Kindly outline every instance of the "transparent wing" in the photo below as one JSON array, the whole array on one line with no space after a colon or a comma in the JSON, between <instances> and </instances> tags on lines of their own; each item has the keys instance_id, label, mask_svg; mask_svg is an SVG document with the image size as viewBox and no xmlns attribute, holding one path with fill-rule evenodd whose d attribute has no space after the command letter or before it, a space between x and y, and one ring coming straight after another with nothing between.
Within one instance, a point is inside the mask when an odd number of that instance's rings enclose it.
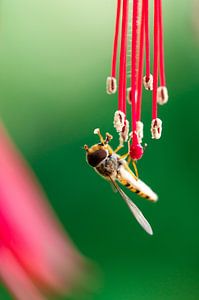
<instances>
[{"instance_id":1,"label":"transparent wing","mask_svg":"<svg viewBox=\"0 0 199 300\"><path fill-rule=\"evenodd\" d=\"M112 182L111 180L110 183L110 184L113 192L116 193L118 192L118 190Z\"/></svg>"},{"instance_id":2,"label":"transparent wing","mask_svg":"<svg viewBox=\"0 0 199 300\"><path fill-rule=\"evenodd\" d=\"M110 180L111 182L119 193L128 206L134 216L138 222L142 227L148 234L153 235L153 231L150 225L142 213L139 209L131 200L123 191L111 177L110 176Z\"/></svg>"}]
</instances>

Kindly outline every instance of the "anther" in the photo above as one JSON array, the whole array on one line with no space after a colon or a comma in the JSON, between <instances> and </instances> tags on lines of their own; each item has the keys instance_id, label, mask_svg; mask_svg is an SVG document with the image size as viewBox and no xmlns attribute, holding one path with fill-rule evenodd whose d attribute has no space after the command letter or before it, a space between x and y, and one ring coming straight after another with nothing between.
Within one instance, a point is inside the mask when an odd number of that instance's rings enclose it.
<instances>
[{"instance_id":1,"label":"anther","mask_svg":"<svg viewBox=\"0 0 199 300\"><path fill-rule=\"evenodd\" d=\"M151 125L151 129L152 139L160 139L162 131L162 121L158 118L154 119L153 118Z\"/></svg>"},{"instance_id":2,"label":"anther","mask_svg":"<svg viewBox=\"0 0 199 300\"><path fill-rule=\"evenodd\" d=\"M153 89L153 76L151 73L148 79L147 76L144 76L143 79L143 83L146 90L148 90L152 91Z\"/></svg>"},{"instance_id":3,"label":"anther","mask_svg":"<svg viewBox=\"0 0 199 300\"><path fill-rule=\"evenodd\" d=\"M168 91L166 87L165 86L161 86L157 88L157 102L161 105L163 105L167 103L168 101Z\"/></svg>"},{"instance_id":4,"label":"anther","mask_svg":"<svg viewBox=\"0 0 199 300\"><path fill-rule=\"evenodd\" d=\"M142 143L143 135L143 128L144 126L142 122L141 121L137 121L136 124L136 128L139 145L140 144Z\"/></svg>"},{"instance_id":5,"label":"anther","mask_svg":"<svg viewBox=\"0 0 199 300\"><path fill-rule=\"evenodd\" d=\"M121 132L119 134L119 139L120 145L123 145L124 142L127 142L129 135L129 123L127 119L124 126L125 127L123 127Z\"/></svg>"},{"instance_id":6,"label":"anther","mask_svg":"<svg viewBox=\"0 0 199 300\"><path fill-rule=\"evenodd\" d=\"M125 124L125 118L126 118L125 114L121 111L116 111L114 116L114 120L113 125L114 123L114 128L115 128L117 132L121 132Z\"/></svg>"},{"instance_id":7,"label":"anther","mask_svg":"<svg viewBox=\"0 0 199 300\"><path fill-rule=\"evenodd\" d=\"M117 82L115 77L107 77L106 84L106 90L107 94L112 94L116 93L117 89Z\"/></svg>"}]
</instances>

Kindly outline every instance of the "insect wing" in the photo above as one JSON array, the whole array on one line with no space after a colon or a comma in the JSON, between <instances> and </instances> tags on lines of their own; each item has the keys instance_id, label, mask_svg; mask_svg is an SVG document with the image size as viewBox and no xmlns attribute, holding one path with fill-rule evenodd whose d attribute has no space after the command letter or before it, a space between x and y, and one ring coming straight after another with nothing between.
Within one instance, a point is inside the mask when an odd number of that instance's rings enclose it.
<instances>
[{"instance_id":1,"label":"insect wing","mask_svg":"<svg viewBox=\"0 0 199 300\"><path fill-rule=\"evenodd\" d=\"M142 227L148 234L153 235L153 231L150 225L142 213L139 209L131 200L123 191L111 177L110 179L112 183L120 194L123 199L126 203L134 216L138 222Z\"/></svg>"},{"instance_id":2,"label":"insect wing","mask_svg":"<svg viewBox=\"0 0 199 300\"><path fill-rule=\"evenodd\" d=\"M149 235L153 235L153 231L149 223L146 219L142 213L138 208L132 201L128 200L126 200L126 202L129 208L138 222Z\"/></svg>"}]
</instances>

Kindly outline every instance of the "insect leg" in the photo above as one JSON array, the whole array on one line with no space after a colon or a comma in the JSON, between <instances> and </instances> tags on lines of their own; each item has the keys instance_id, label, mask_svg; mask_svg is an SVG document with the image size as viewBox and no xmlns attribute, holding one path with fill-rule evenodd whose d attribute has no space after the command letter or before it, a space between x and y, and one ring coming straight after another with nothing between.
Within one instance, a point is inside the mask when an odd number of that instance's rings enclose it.
<instances>
[{"instance_id":1,"label":"insect leg","mask_svg":"<svg viewBox=\"0 0 199 300\"><path fill-rule=\"evenodd\" d=\"M100 141L103 145L105 142L102 136L99 128L97 128L94 130L94 134L97 134L99 136L100 140Z\"/></svg>"},{"instance_id":2,"label":"insect leg","mask_svg":"<svg viewBox=\"0 0 199 300\"><path fill-rule=\"evenodd\" d=\"M122 160L128 158L129 154L129 152L128 152L125 154L120 156L120 160L121 158Z\"/></svg>"},{"instance_id":3,"label":"insect leg","mask_svg":"<svg viewBox=\"0 0 199 300\"><path fill-rule=\"evenodd\" d=\"M114 151L116 153L123 148L123 145L119 145Z\"/></svg>"},{"instance_id":4,"label":"insect leg","mask_svg":"<svg viewBox=\"0 0 199 300\"><path fill-rule=\"evenodd\" d=\"M131 161L131 157L129 156L127 161L128 165L129 165Z\"/></svg>"},{"instance_id":5,"label":"insect leg","mask_svg":"<svg viewBox=\"0 0 199 300\"><path fill-rule=\"evenodd\" d=\"M125 159L129 157L130 149L130 140L129 138L128 145L128 152L120 157L120 159ZM119 145L118 148L120 147ZM123 146L122 145L122 147L123 147Z\"/></svg>"},{"instance_id":6,"label":"insect leg","mask_svg":"<svg viewBox=\"0 0 199 300\"><path fill-rule=\"evenodd\" d=\"M138 180L139 177L138 170L136 163L135 159L134 161L133 159L132 162L135 172L135 174Z\"/></svg>"}]
</instances>

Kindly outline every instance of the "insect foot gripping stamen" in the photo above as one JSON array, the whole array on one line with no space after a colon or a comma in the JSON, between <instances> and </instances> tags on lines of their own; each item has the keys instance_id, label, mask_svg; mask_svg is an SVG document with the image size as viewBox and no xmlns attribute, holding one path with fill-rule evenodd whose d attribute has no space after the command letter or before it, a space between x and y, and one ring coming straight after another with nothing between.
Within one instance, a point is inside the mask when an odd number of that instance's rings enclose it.
<instances>
[{"instance_id":1,"label":"insect foot gripping stamen","mask_svg":"<svg viewBox=\"0 0 199 300\"><path fill-rule=\"evenodd\" d=\"M142 145L139 143L137 133L135 132L134 131L132 139L132 143L130 147L130 153L129 153L131 158L133 159L131 160L138 160L142 158L144 152L143 149Z\"/></svg>"},{"instance_id":2,"label":"insect foot gripping stamen","mask_svg":"<svg viewBox=\"0 0 199 300\"><path fill-rule=\"evenodd\" d=\"M153 76L151 73L148 79L147 76L144 76L143 79L143 83L146 90L148 90L152 91L153 89Z\"/></svg>"},{"instance_id":3,"label":"insect foot gripping stamen","mask_svg":"<svg viewBox=\"0 0 199 300\"><path fill-rule=\"evenodd\" d=\"M116 78L112 77L107 77L106 84L106 90L107 94L112 94L116 93L117 89L117 82Z\"/></svg>"},{"instance_id":4,"label":"insect foot gripping stamen","mask_svg":"<svg viewBox=\"0 0 199 300\"><path fill-rule=\"evenodd\" d=\"M141 144L142 143L143 135L143 128L144 126L142 122L141 121L137 121L136 124L136 128L138 140L138 143Z\"/></svg>"},{"instance_id":5,"label":"insect foot gripping stamen","mask_svg":"<svg viewBox=\"0 0 199 300\"><path fill-rule=\"evenodd\" d=\"M165 86L161 86L157 88L157 100L158 104L163 105L167 103L168 101L168 91L166 87Z\"/></svg>"},{"instance_id":6,"label":"insect foot gripping stamen","mask_svg":"<svg viewBox=\"0 0 199 300\"><path fill-rule=\"evenodd\" d=\"M119 134L119 141L120 145L123 145L125 141L126 142L127 142L129 134L129 123L127 119L125 122L125 124L122 129L122 130Z\"/></svg>"},{"instance_id":7,"label":"insect foot gripping stamen","mask_svg":"<svg viewBox=\"0 0 199 300\"><path fill-rule=\"evenodd\" d=\"M162 121L158 118L154 119L153 118L151 125L151 129L152 139L159 139L161 138L162 128Z\"/></svg>"},{"instance_id":8,"label":"insect foot gripping stamen","mask_svg":"<svg viewBox=\"0 0 199 300\"><path fill-rule=\"evenodd\" d=\"M117 132L121 132L125 124L125 114L121 111L116 111L114 116L114 120L113 125L114 123L114 128L115 128Z\"/></svg>"}]
</instances>

